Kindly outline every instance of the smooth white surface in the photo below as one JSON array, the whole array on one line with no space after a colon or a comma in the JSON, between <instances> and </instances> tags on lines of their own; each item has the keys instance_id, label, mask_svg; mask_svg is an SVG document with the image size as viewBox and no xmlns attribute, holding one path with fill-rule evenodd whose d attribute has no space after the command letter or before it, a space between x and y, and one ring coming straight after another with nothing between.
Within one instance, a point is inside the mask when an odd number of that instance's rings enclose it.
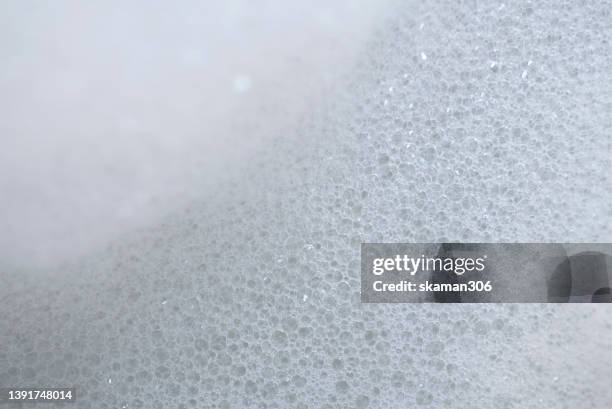
<instances>
[{"instance_id":1,"label":"smooth white surface","mask_svg":"<svg viewBox=\"0 0 612 409\"><path fill-rule=\"evenodd\" d=\"M260 147L295 123L350 64L384 7L384 3L364 1L338 1L291 2L275 1L179 2L171 6L162 2L57 1L52 3L21 1L3 2L0 8L0 47L3 56L0 71L0 255L3 264L23 268L54 266L60 261L73 261L86 252L103 246L122 233L151 224L196 198L207 198Z\"/></svg>"}]
</instances>

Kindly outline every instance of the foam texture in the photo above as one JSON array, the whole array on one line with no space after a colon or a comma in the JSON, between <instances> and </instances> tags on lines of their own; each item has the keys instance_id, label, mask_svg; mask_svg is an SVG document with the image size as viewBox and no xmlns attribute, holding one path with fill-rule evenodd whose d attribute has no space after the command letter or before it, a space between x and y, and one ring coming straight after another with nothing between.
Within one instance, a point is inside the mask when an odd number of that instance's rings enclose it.
<instances>
[{"instance_id":1,"label":"foam texture","mask_svg":"<svg viewBox=\"0 0 612 409\"><path fill-rule=\"evenodd\" d=\"M2 289L0 331L0 385L75 385L80 393L78 408L503 408L609 408L612 401L612 311L608 305L361 305L359 299L359 246L360 242L505 241L607 241L611 239L610 131L612 127L611 28L609 7L602 2L493 2L451 1L402 3L369 43L369 52L324 104L252 159L242 177L156 227L136 234L63 274L61 279L32 282L9 277Z\"/></svg>"}]
</instances>

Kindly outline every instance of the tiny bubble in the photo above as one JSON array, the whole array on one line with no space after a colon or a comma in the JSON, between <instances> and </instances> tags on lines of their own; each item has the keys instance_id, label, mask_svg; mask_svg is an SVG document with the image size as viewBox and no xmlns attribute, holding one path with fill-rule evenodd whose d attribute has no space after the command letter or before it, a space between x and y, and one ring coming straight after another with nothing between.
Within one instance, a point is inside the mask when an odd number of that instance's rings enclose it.
<instances>
[{"instance_id":1,"label":"tiny bubble","mask_svg":"<svg viewBox=\"0 0 612 409\"><path fill-rule=\"evenodd\" d=\"M243 93L248 91L251 87L251 80L248 76L244 75L237 75L233 80L233 87L235 92L239 93Z\"/></svg>"}]
</instances>

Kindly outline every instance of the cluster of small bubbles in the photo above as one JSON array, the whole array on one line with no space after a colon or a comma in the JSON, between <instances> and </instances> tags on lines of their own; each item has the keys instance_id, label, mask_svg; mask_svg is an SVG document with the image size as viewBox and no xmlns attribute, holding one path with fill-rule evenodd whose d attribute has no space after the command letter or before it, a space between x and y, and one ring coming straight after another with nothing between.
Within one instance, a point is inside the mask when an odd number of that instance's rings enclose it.
<instances>
[{"instance_id":1,"label":"cluster of small bubbles","mask_svg":"<svg viewBox=\"0 0 612 409\"><path fill-rule=\"evenodd\" d=\"M447 306L427 304L376 305L360 304L359 251L360 242L515 241L597 241L610 239L610 111L610 13L596 4L564 3L510 4L420 3L402 7L372 41L372 54L357 65L357 73L335 97L290 137L283 137L260 156L244 179L220 189L215 199L196 204L159 226L141 232L62 274L62 280L11 280L1 293L0 348L0 386L74 386L80 408L380 408L411 407L478 408L607 407L612 400L609 381L612 320L606 309L562 309L548 305L481 305Z\"/></svg>"}]
</instances>

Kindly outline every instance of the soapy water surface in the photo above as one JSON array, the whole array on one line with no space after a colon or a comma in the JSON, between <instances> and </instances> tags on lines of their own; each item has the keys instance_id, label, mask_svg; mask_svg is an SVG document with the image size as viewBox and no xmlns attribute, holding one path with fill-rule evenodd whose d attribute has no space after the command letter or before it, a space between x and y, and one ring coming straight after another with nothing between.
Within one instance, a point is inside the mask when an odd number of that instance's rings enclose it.
<instances>
[{"instance_id":1,"label":"soapy water surface","mask_svg":"<svg viewBox=\"0 0 612 409\"><path fill-rule=\"evenodd\" d=\"M298 106L294 115L258 111L258 99L230 112L252 116L233 130L231 148L257 140L223 179L216 176L229 167L206 167L210 180L189 177L189 188L202 192L199 198L189 198L154 222L123 230L105 243L59 267L40 270L14 259L2 272L0 336L0 386L75 386L80 408L538 408L611 407L612 311L608 305L438 305L434 304L364 305L359 298L359 247L361 242L512 242L610 242L612 91L609 7L604 3L549 2L483 3L469 2L391 2L368 20L369 29L337 75L323 87L320 98L301 91L287 103ZM229 82L237 93L254 90L256 79L242 71ZM277 83L279 95L293 92L295 80ZM189 142L184 152L210 152L211 146L196 148ZM197 115L196 102L188 98L185 103ZM180 130L198 133L193 123ZM10 254L28 254L14 247ZM288 76L287 65L278 72Z\"/></svg>"}]
</instances>

